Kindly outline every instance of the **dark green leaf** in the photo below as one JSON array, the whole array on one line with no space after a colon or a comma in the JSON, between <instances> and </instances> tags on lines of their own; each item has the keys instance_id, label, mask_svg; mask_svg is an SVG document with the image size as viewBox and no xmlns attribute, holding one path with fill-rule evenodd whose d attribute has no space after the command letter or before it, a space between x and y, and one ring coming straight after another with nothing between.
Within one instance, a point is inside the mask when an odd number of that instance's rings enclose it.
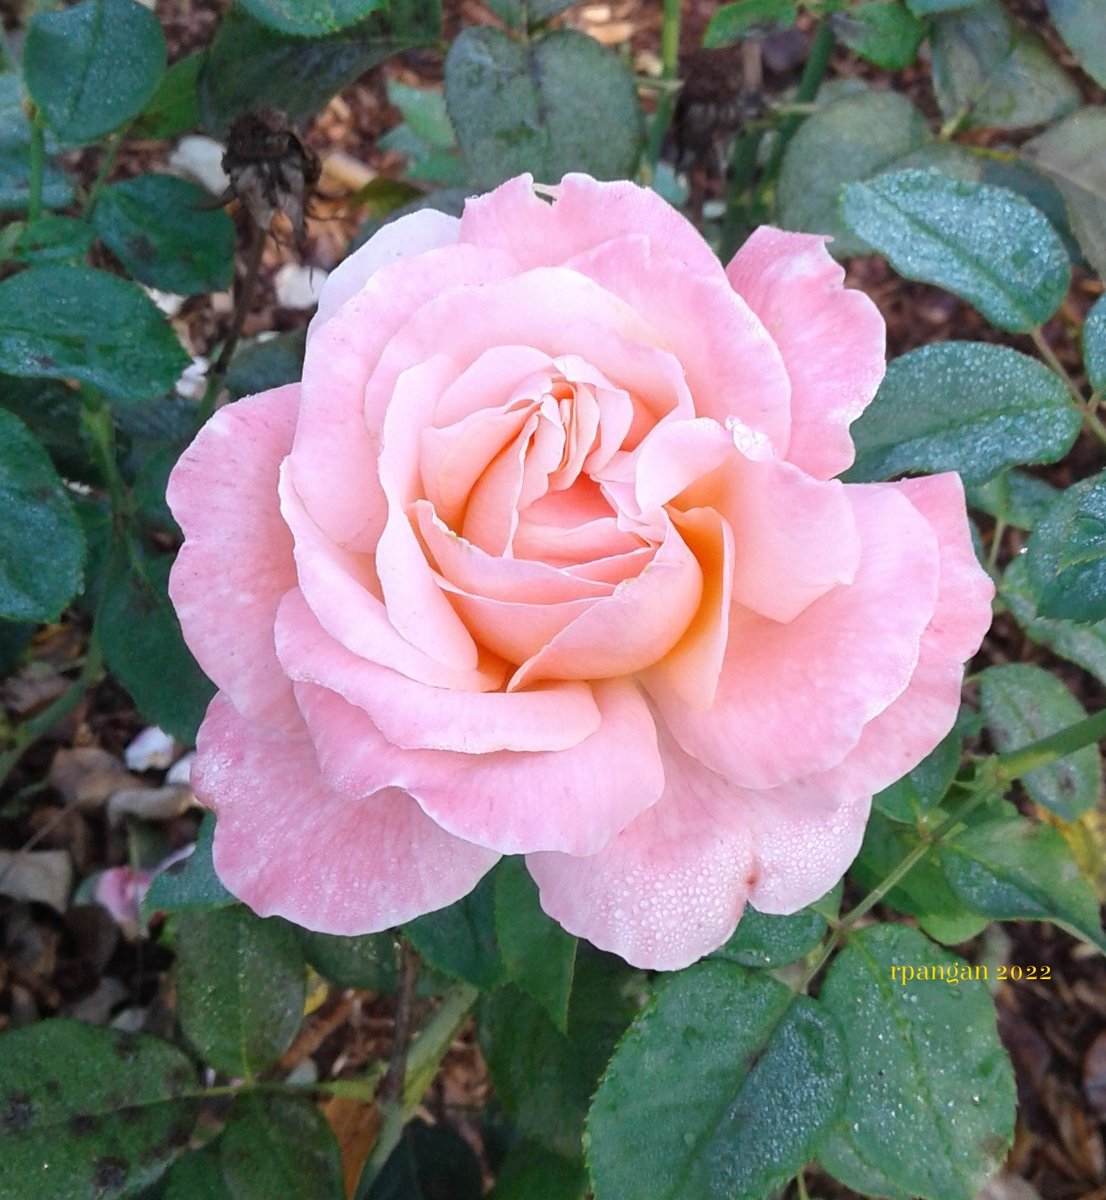
<instances>
[{"instance_id":1,"label":"dark green leaf","mask_svg":"<svg viewBox=\"0 0 1106 1200\"><path fill-rule=\"evenodd\" d=\"M323 37L360 22L385 5L386 0L299 0L240 0L243 8L264 25L280 32L303 37Z\"/></svg>"},{"instance_id":2,"label":"dark green leaf","mask_svg":"<svg viewBox=\"0 0 1106 1200\"><path fill-rule=\"evenodd\" d=\"M914 15L921 18L941 13L969 8L983 1L981 0L906 0L907 5Z\"/></svg>"},{"instance_id":3,"label":"dark green leaf","mask_svg":"<svg viewBox=\"0 0 1106 1200\"><path fill-rule=\"evenodd\" d=\"M84 259L91 247L94 236L93 228L86 221L52 213L46 213L32 224L25 226L19 239L11 253L11 257L16 261L29 265L67 262Z\"/></svg>"},{"instance_id":4,"label":"dark green leaf","mask_svg":"<svg viewBox=\"0 0 1106 1200\"><path fill-rule=\"evenodd\" d=\"M812 1157L824 1132L841 1111L846 1082L843 1045L836 1021L818 1002L761 973L752 973L732 963L706 962L672 976L621 1042L599 1086L588 1119L588 1162L597 1200L662 1197L666 1200L760 1200L780 1188Z\"/></svg>"},{"instance_id":5,"label":"dark green leaf","mask_svg":"<svg viewBox=\"0 0 1106 1200\"><path fill-rule=\"evenodd\" d=\"M1106 86L1106 40L1103 36L1103 11L1097 0L1046 0L1049 14L1058 31L1084 71L1102 86Z\"/></svg>"},{"instance_id":6,"label":"dark green leaf","mask_svg":"<svg viewBox=\"0 0 1106 1200\"><path fill-rule=\"evenodd\" d=\"M1000 586L1000 598L1009 608L1024 631L1031 640L1048 647L1057 654L1081 666L1106 684L1106 620L1090 624L1076 624L1068 621L1048 618L1039 614L1034 590L1028 576L1027 564L1023 556L1014 559L1008 567Z\"/></svg>"},{"instance_id":7,"label":"dark green leaf","mask_svg":"<svg viewBox=\"0 0 1106 1200\"><path fill-rule=\"evenodd\" d=\"M506 859L496 873L495 898L495 925L500 952L508 977L541 1005L560 1029L565 1031L578 941L544 913L539 903L538 890L520 857Z\"/></svg>"},{"instance_id":8,"label":"dark green leaf","mask_svg":"<svg viewBox=\"0 0 1106 1200\"><path fill-rule=\"evenodd\" d=\"M832 965L821 992L822 1004L837 1016L846 1041L850 1080L843 1121L858 1157L903 1192L931 1200L971 1200L1001 1164L1013 1135L1015 1104L1013 1072L996 1032L994 1008L986 988L976 979L961 979L961 962L931 944L919 932L900 925L876 925L857 932ZM938 966L958 980L953 987L942 979L906 983L892 977L892 968Z\"/></svg>"},{"instance_id":9,"label":"dark green leaf","mask_svg":"<svg viewBox=\"0 0 1106 1200\"><path fill-rule=\"evenodd\" d=\"M223 209L209 209L209 194L196 184L169 175L151 174L133 178L103 189L93 220L98 236L138 281L181 296L227 289L231 283L236 245L235 225Z\"/></svg>"},{"instance_id":10,"label":"dark green leaf","mask_svg":"<svg viewBox=\"0 0 1106 1200\"><path fill-rule=\"evenodd\" d=\"M189 358L160 312L139 287L106 272L84 267L60 265L34 267L0 282L0 372L20 377L82 380L105 392L112 401L125 404L150 400L172 389Z\"/></svg>"},{"instance_id":11,"label":"dark green leaf","mask_svg":"<svg viewBox=\"0 0 1106 1200\"><path fill-rule=\"evenodd\" d=\"M166 42L156 15L136 0L82 0L68 9L36 12L28 28L23 55L23 67L28 91L54 132L66 143L81 144L95 141L140 112L157 88L166 66Z\"/></svg>"},{"instance_id":12,"label":"dark green leaf","mask_svg":"<svg viewBox=\"0 0 1106 1200\"><path fill-rule=\"evenodd\" d=\"M788 916L764 914L747 905L736 930L729 940L713 953L712 958L724 959L748 967L770 969L797 961L806 955L821 941L826 929L826 918L810 907Z\"/></svg>"},{"instance_id":13,"label":"dark green leaf","mask_svg":"<svg viewBox=\"0 0 1106 1200\"><path fill-rule=\"evenodd\" d=\"M219 1155L219 1145L217 1140L198 1151L186 1153L173 1164L166 1177L164 1188L157 1200L231 1200L223 1178Z\"/></svg>"},{"instance_id":14,"label":"dark green leaf","mask_svg":"<svg viewBox=\"0 0 1106 1200\"><path fill-rule=\"evenodd\" d=\"M432 1125L417 1119L406 1126L400 1141L370 1186L356 1191L357 1200L480 1200L483 1190L480 1164L468 1142L446 1124Z\"/></svg>"},{"instance_id":15,"label":"dark green leaf","mask_svg":"<svg viewBox=\"0 0 1106 1200\"><path fill-rule=\"evenodd\" d=\"M968 483L980 482L1015 464L1056 461L1069 450L1082 424L1063 383L1042 363L1010 348L981 343L945 342L923 347L892 361L874 401L851 429L858 455L846 478L856 481L883 478L903 472L957 470Z\"/></svg>"},{"instance_id":16,"label":"dark green leaf","mask_svg":"<svg viewBox=\"0 0 1106 1200\"><path fill-rule=\"evenodd\" d=\"M1028 545L1027 562L1039 609L1046 616L1081 622L1091 622L1106 619L1106 475L1101 474L1070 486L1059 496L1041 522Z\"/></svg>"},{"instance_id":17,"label":"dark green leaf","mask_svg":"<svg viewBox=\"0 0 1106 1200\"><path fill-rule=\"evenodd\" d=\"M1010 470L968 489L968 501L970 506L1002 520L1007 524L1022 530L1032 530L1043 517L1057 496L1057 489L1043 480L1019 470Z\"/></svg>"},{"instance_id":18,"label":"dark green leaf","mask_svg":"<svg viewBox=\"0 0 1106 1200\"><path fill-rule=\"evenodd\" d=\"M1062 241L1050 222L1034 206L1008 190L964 180L952 179L935 172L911 170L882 175L874 180L851 184L844 192L844 218L853 232L885 256L902 276L942 286L973 303L993 324L1010 331L1026 331L1043 323L1057 310L1070 285L1070 262Z\"/></svg>"},{"instance_id":19,"label":"dark green leaf","mask_svg":"<svg viewBox=\"0 0 1106 1200\"><path fill-rule=\"evenodd\" d=\"M1024 145L1021 151L1031 162L1053 180L1065 198L1074 233L1083 251L1100 276L1106 275L1106 111L1099 107L1088 107L1080 110Z\"/></svg>"},{"instance_id":20,"label":"dark green leaf","mask_svg":"<svg viewBox=\"0 0 1106 1200\"><path fill-rule=\"evenodd\" d=\"M35 623L24 623L12 622L0 619L0 678L5 678L16 670L23 658L30 644L36 628Z\"/></svg>"},{"instance_id":21,"label":"dark green leaf","mask_svg":"<svg viewBox=\"0 0 1106 1200\"><path fill-rule=\"evenodd\" d=\"M933 25L933 84L944 117L968 127L993 126L1004 128L1021 128L1048 123L1071 111L1079 102L1079 91L1062 68L1055 62L1040 39L1015 24L997 0L987 0L967 10L938 17Z\"/></svg>"},{"instance_id":22,"label":"dark green leaf","mask_svg":"<svg viewBox=\"0 0 1106 1200\"><path fill-rule=\"evenodd\" d=\"M81 394L59 381L36 379L20 379L0 376L0 405L18 417L47 451L63 478L95 485L103 484L99 472L90 461L87 446L81 434Z\"/></svg>"},{"instance_id":23,"label":"dark green leaf","mask_svg":"<svg viewBox=\"0 0 1106 1200\"><path fill-rule=\"evenodd\" d=\"M395 941L390 932L348 937L315 932L299 928L298 933L304 957L320 975L341 986L368 990L379 993L393 991L396 985L396 960Z\"/></svg>"},{"instance_id":24,"label":"dark green leaf","mask_svg":"<svg viewBox=\"0 0 1106 1200\"><path fill-rule=\"evenodd\" d=\"M481 989L491 988L506 978L496 938L495 901L495 873L488 873L470 894L451 906L416 919L405 926L405 932L417 951L431 966Z\"/></svg>"},{"instance_id":25,"label":"dark green leaf","mask_svg":"<svg viewBox=\"0 0 1106 1200\"><path fill-rule=\"evenodd\" d=\"M1082 264L1083 256L1073 232L1064 197L1054 182L1042 172L1024 160L987 157L979 160L982 169L979 181L1015 192L1045 215L1059 234L1073 266Z\"/></svg>"},{"instance_id":26,"label":"dark green leaf","mask_svg":"<svg viewBox=\"0 0 1106 1200\"><path fill-rule=\"evenodd\" d=\"M0 409L0 619L40 622L56 619L81 586L85 548L81 530L66 489L44 449L16 416Z\"/></svg>"},{"instance_id":27,"label":"dark green leaf","mask_svg":"<svg viewBox=\"0 0 1106 1200\"><path fill-rule=\"evenodd\" d=\"M241 905L203 912L182 913L178 920L175 975L178 1015L182 1030L206 1062L228 1076L250 1077L272 1065L290 1044L302 1021L305 996L305 967L293 927L277 919L261 919Z\"/></svg>"},{"instance_id":28,"label":"dark green leaf","mask_svg":"<svg viewBox=\"0 0 1106 1200\"><path fill-rule=\"evenodd\" d=\"M484 190L526 170L542 181L557 182L568 171L584 171L602 180L632 177L640 153L643 123L632 77L620 60L595 40L575 30L558 30L525 47L500 30L484 26L463 30L450 48L445 67L445 99L472 183ZM593 119L598 111L603 113L602 124Z\"/></svg>"},{"instance_id":29,"label":"dark green leaf","mask_svg":"<svg viewBox=\"0 0 1106 1200\"><path fill-rule=\"evenodd\" d=\"M524 28L534 29L561 12L581 2L581 0L488 0L489 7L507 24L515 28Z\"/></svg>"},{"instance_id":30,"label":"dark green leaf","mask_svg":"<svg viewBox=\"0 0 1106 1200\"><path fill-rule=\"evenodd\" d=\"M1028 664L1012 663L987 668L980 677L980 702L986 725L998 750L1005 753L1016 750L1085 718L1087 714L1059 677L1041 668ZM1033 799L1067 821L1074 820L1095 806L1102 788L1102 765L1096 746L1088 746L1027 774L1021 781Z\"/></svg>"},{"instance_id":31,"label":"dark green leaf","mask_svg":"<svg viewBox=\"0 0 1106 1200\"><path fill-rule=\"evenodd\" d=\"M625 973L610 960L589 952L581 945L573 986L567 1036L557 1029L543 1008L512 984L499 988L482 1000L477 1031L497 1097L525 1135L563 1157L577 1161L590 1097L617 1041L633 1015L633 1006L621 992Z\"/></svg>"},{"instance_id":32,"label":"dark green leaf","mask_svg":"<svg viewBox=\"0 0 1106 1200\"><path fill-rule=\"evenodd\" d=\"M301 380L305 346L305 331L298 330L280 334L264 341L253 341L242 344L232 359L224 384L235 399Z\"/></svg>"},{"instance_id":33,"label":"dark green leaf","mask_svg":"<svg viewBox=\"0 0 1106 1200\"><path fill-rule=\"evenodd\" d=\"M453 128L448 115L444 97L441 91L433 88L411 87L391 79L388 84L388 101L400 110L406 127L425 148L445 150L451 148L455 142Z\"/></svg>"},{"instance_id":34,"label":"dark green leaf","mask_svg":"<svg viewBox=\"0 0 1106 1200\"><path fill-rule=\"evenodd\" d=\"M834 13L831 18L832 27L838 39L864 59L886 69L899 70L911 65L915 61L918 49L926 34L926 26L900 0L870 0L850 10Z\"/></svg>"},{"instance_id":35,"label":"dark green leaf","mask_svg":"<svg viewBox=\"0 0 1106 1200\"><path fill-rule=\"evenodd\" d=\"M1089 883L1083 878L1066 842L1054 828L1017 817L985 822L948 838L940 848L940 864L950 884L965 903L984 916L1004 920L1046 919L1062 926L1106 952L1106 941L1099 918L1099 904Z\"/></svg>"},{"instance_id":36,"label":"dark green leaf","mask_svg":"<svg viewBox=\"0 0 1106 1200\"><path fill-rule=\"evenodd\" d=\"M136 137L158 139L175 138L197 127L200 118L197 91L199 77L204 61L204 51L197 51L181 59L169 67L156 91L137 118L132 131Z\"/></svg>"},{"instance_id":37,"label":"dark green leaf","mask_svg":"<svg viewBox=\"0 0 1106 1200\"><path fill-rule=\"evenodd\" d=\"M198 1092L193 1068L181 1051L161 1040L54 1018L0 1036L0 1196L5 1200L108 1200L131 1195L160 1176L189 1140L197 1111L190 1098Z\"/></svg>"},{"instance_id":38,"label":"dark green leaf","mask_svg":"<svg viewBox=\"0 0 1106 1200\"><path fill-rule=\"evenodd\" d=\"M1087 314L1083 330L1084 362L1089 382L1096 392L1106 391L1106 295L1099 298Z\"/></svg>"},{"instance_id":39,"label":"dark green leaf","mask_svg":"<svg viewBox=\"0 0 1106 1200\"><path fill-rule=\"evenodd\" d=\"M512 1146L501 1167L495 1186L487 1200L584 1200L589 1190L587 1173L582 1164L564 1158L527 1139L519 1139Z\"/></svg>"},{"instance_id":40,"label":"dark green leaf","mask_svg":"<svg viewBox=\"0 0 1106 1200\"><path fill-rule=\"evenodd\" d=\"M29 193L31 126L23 110L23 89L21 76L15 71L0 72L0 213L26 212ZM67 177L48 160L43 175L43 203L48 208L64 208L73 200L72 188Z\"/></svg>"},{"instance_id":41,"label":"dark green leaf","mask_svg":"<svg viewBox=\"0 0 1106 1200\"><path fill-rule=\"evenodd\" d=\"M343 1200L345 1195L339 1149L327 1121L310 1099L285 1096L249 1096L238 1099L220 1141L220 1155L225 1184L231 1200Z\"/></svg>"},{"instance_id":42,"label":"dark green leaf","mask_svg":"<svg viewBox=\"0 0 1106 1200\"><path fill-rule=\"evenodd\" d=\"M876 176L927 144L931 136L924 117L905 96L892 92L866 91L840 98L807 119L786 148L777 187L778 220L787 229L833 235L832 250L839 258L868 252L868 247L846 227L840 209L840 192L845 185Z\"/></svg>"},{"instance_id":43,"label":"dark green leaf","mask_svg":"<svg viewBox=\"0 0 1106 1200\"><path fill-rule=\"evenodd\" d=\"M733 45L752 31L759 31L794 24L798 7L790 0L736 0L717 9L711 17L703 38L703 48L712 49Z\"/></svg>"},{"instance_id":44,"label":"dark green leaf","mask_svg":"<svg viewBox=\"0 0 1106 1200\"><path fill-rule=\"evenodd\" d=\"M106 662L121 684L130 692L142 715L187 745L193 742L200 722L215 690L196 664L184 643L176 615L167 597L168 559L137 558L133 563L117 563L109 574L98 628Z\"/></svg>"},{"instance_id":45,"label":"dark green leaf","mask_svg":"<svg viewBox=\"0 0 1106 1200\"><path fill-rule=\"evenodd\" d=\"M199 78L199 102L204 124L214 133L223 133L238 114L268 104L299 120L326 104L335 93L382 61L402 51L434 42L440 36L441 12L439 0L390 0L386 9L329 37L306 40L272 30L235 6L220 23Z\"/></svg>"},{"instance_id":46,"label":"dark green leaf","mask_svg":"<svg viewBox=\"0 0 1106 1200\"><path fill-rule=\"evenodd\" d=\"M942 801L958 770L961 754L961 739L954 730L916 767L894 784L878 794L873 801L876 808L891 819L902 823L915 824L919 818Z\"/></svg>"},{"instance_id":47,"label":"dark green leaf","mask_svg":"<svg viewBox=\"0 0 1106 1200\"><path fill-rule=\"evenodd\" d=\"M852 1141L847 1128L842 1121L830 1134L818 1154L818 1164L837 1181L861 1195L887 1197L891 1200L910 1200L908 1194L894 1185L884 1176L861 1158Z\"/></svg>"},{"instance_id":48,"label":"dark green leaf","mask_svg":"<svg viewBox=\"0 0 1106 1200\"><path fill-rule=\"evenodd\" d=\"M219 881L212 862L212 850L215 822L214 814L205 813L198 829L195 849L192 854L179 865L159 874L153 881L143 901L143 912L147 917L158 911L171 912L206 911L236 904L236 900Z\"/></svg>"}]
</instances>

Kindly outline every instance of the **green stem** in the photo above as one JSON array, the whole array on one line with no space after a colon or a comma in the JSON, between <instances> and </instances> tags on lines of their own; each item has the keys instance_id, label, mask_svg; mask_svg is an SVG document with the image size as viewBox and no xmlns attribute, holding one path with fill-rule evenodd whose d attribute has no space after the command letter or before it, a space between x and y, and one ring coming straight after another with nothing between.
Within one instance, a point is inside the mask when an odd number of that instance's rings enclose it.
<instances>
[{"instance_id":1,"label":"green stem","mask_svg":"<svg viewBox=\"0 0 1106 1200\"><path fill-rule=\"evenodd\" d=\"M29 225L41 218L43 208L43 186L45 162L45 127L40 111L35 106L31 121L29 189L27 215Z\"/></svg>"},{"instance_id":2,"label":"green stem","mask_svg":"<svg viewBox=\"0 0 1106 1200\"><path fill-rule=\"evenodd\" d=\"M93 389L85 388L82 393L81 425L90 445L93 460L100 469L111 500L113 524L118 530L130 515L130 501L127 486L119 468L115 452L115 437L114 422L106 401Z\"/></svg>"},{"instance_id":3,"label":"green stem","mask_svg":"<svg viewBox=\"0 0 1106 1200\"><path fill-rule=\"evenodd\" d=\"M1047 765L1084 747L1095 744L1106 737L1106 708L1097 713L1022 748L999 756L995 760L994 777L999 784L1008 784L1041 767Z\"/></svg>"},{"instance_id":4,"label":"green stem","mask_svg":"<svg viewBox=\"0 0 1106 1200\"><path fill-rule=\"evenodd\" d=\"M994 575L997 567L997 563L1004 535L1007 529L1007 522L1001 518L997 518L992 534L991 542L987 557L986 568L989 573Z\"/></svg>"},{"instance_id":5,"label":"green stem","mask_svg":"<svg viewBox=\"0 0 1106 1200\"><path fill-rule=\"evenodd\" d=\"M113 168L123 142L130 128L130 122L111 139L106 149L96 177L91 188L86 197L81 214L82 219L87 220L91 217L103 188Z\"/></svg>"},{"instance_id":6,"label":"green stem","mask_svg":"<svg viewBox=\"0 0 1106 1200\"><path fill-rule=\"evenodd\" d=\"M681 0L663 0L661 42L662 80L667 86L660 96L650 127L646 156L646 161L651 174L656 168L675 107L676 93L679 87L675 85L678 77L681 20Z\"/></svg>"},{"instance_id":7,"label":"green stem","mask_svg":"<svg viewBox=\"0 0 1106 1200\"><path fill-rule=\"evenodd\" d=\"M1030 331L1030 336L1044 361L1064 383L1072 397L1088 430L1106 446L1106 427L1094 411L1096 406L1093 395L1089 401L1046 340L1040 326Z\"/></svg>"}]
</instances>

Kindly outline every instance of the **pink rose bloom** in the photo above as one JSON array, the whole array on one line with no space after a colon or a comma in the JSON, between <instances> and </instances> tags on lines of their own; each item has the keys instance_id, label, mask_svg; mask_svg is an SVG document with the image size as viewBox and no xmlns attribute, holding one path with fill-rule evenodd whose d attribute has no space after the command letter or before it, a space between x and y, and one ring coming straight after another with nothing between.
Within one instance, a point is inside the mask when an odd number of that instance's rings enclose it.
<instances>
[{"instance_id":1,"label":"pink rose bloom","mask_svg":"<svg viewBox=\"0 0 1106 1200\"><path fill-rule=\"evenodd\" d=\"M391 927L462 898L503 854L524 854L547 913L567 929L643 968L681 968L731 936L747 901L764 913L791 913L826 893L858 851L873 795L917 764L953 726L963 669L989 625L992 585L973 555L961 483L955 475L847 487L834 479L854 458L848 427L871 399L884 371L885 325L868 297L848 290L821 237L759 228L725 270L693 227L650 190L573 175L539 194L525 175L468 204L461 220L424 210L388 225L330 275L309 333L303 379L219 410L174 469L168 499L186 537L170 590L189 646L220 689L199 733L194 791L218 813L214 865L227 887L256 911L347 936Z\"/></svg>"}]
</instances>

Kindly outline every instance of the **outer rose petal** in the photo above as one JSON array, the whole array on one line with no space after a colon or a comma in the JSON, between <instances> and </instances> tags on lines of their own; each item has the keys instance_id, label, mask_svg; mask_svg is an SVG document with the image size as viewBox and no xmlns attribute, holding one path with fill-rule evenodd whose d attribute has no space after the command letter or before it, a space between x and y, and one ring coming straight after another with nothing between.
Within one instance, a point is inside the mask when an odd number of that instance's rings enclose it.
<instances>
[{"instance_id":1,"label":"outer rose petal","mask_svg":"<svg viewBox=\"0 0 1106 1200\"><path fill-rule=\"evenodd\" d=\"M277 493L280 465L291 446L300 397L298 383L250 397L220 409L203 428L175 466L168 483L167 500L187 539L170 574L169 593L188 645L205 673L253 720L278 728L294 727L299 721L290 685L277 661L272 628L281 597L296 584L291 535L280 514Z\"/></svg>"},{"instance_id":2,"label":"outer rose petal","mask_svg":"<svg viewBox=\"0 0 1106 1200\"><path fill-rule=\"evenodd\" d=\"M385 740L365 713L335 693L309 684L296 685L297 698L315 743L323 772L339 790L355 795L388 782L407 789L434 821L451 832L506 854L555 849L570 854L593 854L661 795L664 779L652 716L633 683L618 679L592 685L603 721L598 730L568 751L471 755L432 751L399 751Z\"/></svg>"},{"instance_id":3,"label":"outer rose petal","mask_svg":"<svg viewBox=\"0 0 1106 1200\"><path fill-rule=\"evenodd\" d=\"M681 969L719 946L733 933L745 905L754 871L754 842L742 821L733 786L666 740L663 744L665 788L662 798L591 858L552 853L528 854L527 865L539 887L543 909L570 932L586 938L601 949L616 953L636 967L663 970Z\"/></svg>"},{"instance_id":4,"label":"outer rose petal","mask_svg":"<svg viewBox=\"0 0 1106 1200\"><path fill-rule=\"evenodd\" d=\"M245 720L224 695L216 696L199 731L192 781L198 797L218 812L213 855L216 871L228 889L262 916L279 915L307 928L342 935L354 935L383 930L450 904L468 893L495 862L499 855L446 834L404 793L393 788L355 799L333 790L321 776L309 736L271 733Z\"/></svg>"},{"instance_id":5,"label":"outer rose petal","mask_svg":"<svg viewBox=\"0 0 1106 1200\"><path fill-rule=\"evenodd\" d=\"M828 479L844 471L854 461L855 451L847 428L873 398L885 371L885 324L872 300L860 291L843 288L844 270L827 254L822 236L786 232L762 225L745 243L726 269L730 282L762 321L782 353L791 383L791 439L786 458L817 478Z\"/></svg>"}]
</instances>

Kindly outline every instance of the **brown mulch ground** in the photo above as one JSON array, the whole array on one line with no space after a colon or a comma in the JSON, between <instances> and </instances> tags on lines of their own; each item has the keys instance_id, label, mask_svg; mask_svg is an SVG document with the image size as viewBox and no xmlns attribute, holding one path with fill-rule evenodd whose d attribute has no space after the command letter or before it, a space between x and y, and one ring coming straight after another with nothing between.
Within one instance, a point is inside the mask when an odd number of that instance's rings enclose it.
<instances>
[{"instance_id":1,"label":"brown mulch ground","mask_svg":"<svg viewBox=\"0 0 1106 1200\"><path fill-rule=\"evenodd\" d=\"M1025 923L1005 926L1009 962L1051 966L1052 982L1006 984L997 992L1000 1030L1017 1070L1020 1105L1017 1138L1006 1169L1047 1200L1106 1200L1106 962L1051 926ZM0 897L0 1030L60 1012L101 1020L123 1008L150 1009L170 1028L163 980L170 956L151 938L127 939L100 908L78 904L64 914ZM66 849L79 879L129 858L126 830L107 821L103 795L75 800L58 782L58 754L89 769L97 751L118 757L142 726L127 696L108 680L28 753L0 798L0 848ZM412 51L348 87L311 126L306 137L323 158L338 155L309 221L304 263L326 270L339 261L365 214L348 203L350 164L363 164L374 175L401 178L404 161L375 144L400 119L384 91L387 78L424 86L441 82L441 58L433 53ZM879 258L853 261L849 281L872 295L888 322L890 354L948 338L998 340L1033 353L1029 340L996 333L973 309L937 289L900 280ZM311 1056L325 1072L351 1071L388 1053L392 1023L388 1000L362 993L342 992L327 996L285 1058L289 1068ZM65 683L62 673L83 652L81 627L65 623L39 636L29 665L0 692L7 719L20 721L46 705ZM566 19L613 46L625 46L639 71L655 69L659 42L659 0L611 0L574 9ZM426 1104L431 1113L452 1119L478 1143L474 1114L489 1095L486 1073L471 1035L453 1049ZM1106 703L1102 684L1029 642L1007 617L1000 619L977 663L1031 661L1057 671L1089 710ZM174 59L206 43L224 5L217 0L168 0L157 4ZM301 328L310 313L278 307L272 281L277 268L300 257L290 240L267 246L260 289L244 333ZM1076 335L1084 313L1102 290L1101 282L1077 273L1069 298L1045 332L1064 365L1078 377L1081 359ZM191 298L174 320L194 354L207 355L230 325L230 296ZM1103 469L1102 446L1086 438L1064 463L1037 473L1061 486ZM372 1115L335 1101L327 1113L351 1144L367 1145L375 1134ZM121 178L163 165L168 149L163 143L137 143L124 148L115 173ZM925 63L889 78L930 116L936 116ZM188 813L159 823L156 835L165 851L188 843L194 837L195 815ZM494 19L478 0L448 0L447 31ZM715 5L705 0L685 0L685 47L694 49ZM1040 0L1022 0L1014 9L1065 57ZM831 68L839 75L870 75L871 69L839 50ZM783 55L780 82L802 62L802 38ZM1001 1179L991 1195L1030 1200L1032 1195ZM78 155L77 166L87 180L96 174L98 151ZM1007 532L999 563L1020 552L1021 534ZM719 195L719 182L705 172L696 182L701 196ZM815 1176L811 1192L839 1196L844 1190ZM735 68L719 71L719 87L733 86ZM1085 81L1088 99L1101 101L1104 96Z\"/></svg>"}]
</instances>

